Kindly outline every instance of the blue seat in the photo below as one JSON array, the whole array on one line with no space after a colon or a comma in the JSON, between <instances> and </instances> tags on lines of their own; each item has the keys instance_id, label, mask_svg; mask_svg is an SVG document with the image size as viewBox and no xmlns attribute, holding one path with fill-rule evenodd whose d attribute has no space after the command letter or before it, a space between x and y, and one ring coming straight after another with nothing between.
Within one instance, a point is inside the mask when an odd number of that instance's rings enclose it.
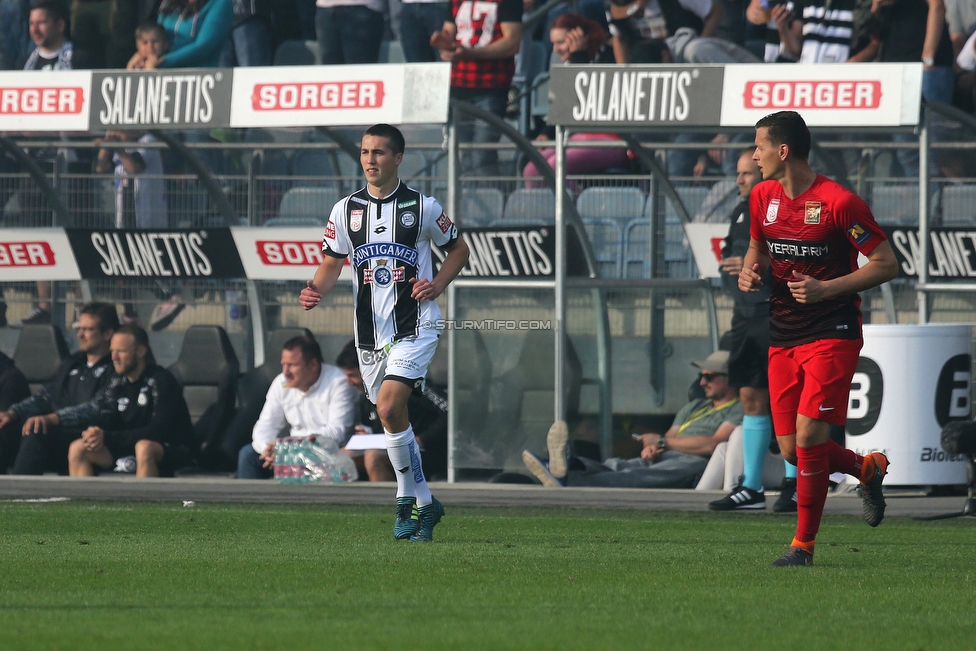
<instances>
[{"instance_id":1,"label":"blue seat","mask_svg":"<svg viewBox=\"0 0 976 651\"><path fill-rule=\"evenodd\" d=\"M583 190L576 201L577 211L582 219L609 219L617 222L621 227L643 214L645 203L645 195L640 189L633 187L590 187Z\"/></svg>"},{"instance_id":2,"label":"blue seat","mask_svg":"<svg viewBox=\"0 0 976 651\"><path fill-rule=\"evenodd\" d=\"M623 242L622 230L615 220L603 218L586 218L582 220L591 244L601 278L621 278Z\"/></svg>"},{"instance_id":3,"label":"blue seat","mask_svg":"<svg viewBox=\"0 0 976 651\"><path fill-rule=\"evenodd\" d=\"M473 227L486 226L503 214L505 201L504 194L498 188L464 188L461 197L458 208L459 212L458 219L459 224L465 227Z\"/></svg>"},{"instance_id":4,"label":"blue seat","mask_svg":"<svg viewBox=\"0 0 976 651\"><path fill-rule=\"evenodd\" d=\"M277 218L269 220L265 225L290 225L294 226L323 225L328 219L333 207L341 198L337 190L331 187L293 187L286 192L280 204Z\"/></svg>"},{"instance_id":5,"label":"blue seat","mask_svg":"<svg viewBox=\"0 0 976 651\"><path fill-rule=\"evenodd\" d=\"M555 196L552 190L548 188L518 188L511 193L505 203L504 213L502 219L491 222L491 226L534 225L553 224L555 220Z\"/></svg>"}]
</instances>

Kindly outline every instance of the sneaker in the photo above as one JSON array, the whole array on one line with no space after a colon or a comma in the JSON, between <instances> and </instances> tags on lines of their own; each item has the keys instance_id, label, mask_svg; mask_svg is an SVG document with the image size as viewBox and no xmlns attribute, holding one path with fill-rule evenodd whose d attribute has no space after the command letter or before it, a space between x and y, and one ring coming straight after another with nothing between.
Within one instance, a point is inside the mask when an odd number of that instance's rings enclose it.
<instances>
[{"instance_id":1,"label":"sneaker","mask_svg":"<svg viewBox=\"0 0 976 651\"><path fill-rule=\"evenodd\" d=\"M400 540L409 538L415 534L420 526L419 514L415 497L397 497L397 506L396 518L393 530L393 535L396 540Z\"/></svg>"},{"instance_id":2,"label":"sneaker","mask_svg":"<svg viewBox=\"0 0 976 651\"><path fill-rule=\"evenodd\" d=\"M186 306L178 295L174 295L155 308L150 321L150 327L152 331L160 331L170 325L185 308Z\"/></svg>"},{"instance_id":3,"label":"sneaker","mask_svg":"<svg viewBox=\"0 0 976 651\"><path fill-rule=\"evenodd\" d=\"M862 508L864 520L872 527L876 527L883 521L886 505L882 490L883 479L887 473L888 459L883 453L876 452L865 455L864 462L866 467L864 474L868 476L867 480L861 483L859 487L863 503Z\"/></svg>"},{"instance_id":4,"label":"sneaker","mask_svg":"<svg viewBox=\"0 0 976 651\"><path fill-rule=\"evenodd\" d=\"M765 496L763 492L759 491L755 491L745 486L739 485L730 494L723 498L709 503L708 508L714 511L751 510L761 510L765 509Z\"/></svg>"},{"instance_id":5,"label":"sneaker","mask_svg":"<svg viewBox=\"0 0 976 651\"><path fill-rule=\"evenodd\" d=\"M440 521L445 513L444 507L437 499L432 497L432 504L418 508L419 514L420 525L415 534L410 537L410 542L430 542L433 538L432 533L433 529Z\"/></svg>"},{"instance_id":6,"label":"sneaker","mask_svg":"<svg viewBox=\"0 0 976 651\"><path fill-rule=\"evenodd\" d=\"M771 564L774 567L801 566L813 566L813 554L797 547L791 547L788 552Z\"/></svg>"},{"instance_id":7,"label":"sneaker","mask_svg":"<svg viewBox=\"0 0 976 651\"><path fill-rule=\"evenodd\" d=\"M12 327L19 327L29 325L44 325L52 323L52 316L49 310L36 307L20 322L12 325Z\"/></svg>"},{"instance_id":8,"label":"sneaker","mask_svg":"<svg viewBox=\"0 0 976 651\"><path fill-rule=\"evenodd\" d=\"M778 513L797 512L796 478L785 477L781 485L780 494L773 506L773 511Z\"/></svg>"},{"instance_id":9,"label":"sneaker","mask_svg":"<svg viewBox=\"0 0 976 651\"><path fill-rule=\"evenodd\" d=\"M556 478L550 471L547 463L537 456L527 450L523 450L522 457L524 463L529 471L545 486L550 488L565 487L565 477L561 478Z\"/></svg>"},{"instance_id":10,"label":"sneaker","mask_svg":"<svg viewBox=\"0 0 976 651\"><path fill-rule=\"evenodd\" d=\"M547 436L547 446L549 455L548 470L556 479L564 479L567 473L567 464L568 428L565 421L555 421L549 429Z\"/></svg>"}]
</instances>

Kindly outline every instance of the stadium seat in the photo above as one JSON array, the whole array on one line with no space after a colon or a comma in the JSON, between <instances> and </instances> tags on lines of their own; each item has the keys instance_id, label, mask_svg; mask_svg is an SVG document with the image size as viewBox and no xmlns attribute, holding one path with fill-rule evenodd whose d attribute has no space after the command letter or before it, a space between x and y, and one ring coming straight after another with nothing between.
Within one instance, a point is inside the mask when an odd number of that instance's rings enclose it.
<instances>
[{"instance_id":1,"label":"stadium seat","mask_svg":"<svg viewBox=\"0 0 976 651\"><path fill-rule=\"evenodd\" d=\"M311 40L307 41L301 40L288 40L281 43L276 50L273 59L273 65L278 66L313 65L317 65L321 64L320 51L317 41Z\"/></svg>"},{"instance_id":2,"label":"stadium seat","mask_svg":"<svg viewBox=\"0 0 976 651\"><path fill-rule=\"evenodd\" d=\"M919 189L917 183L908 184L877 184L872 187L870 207L878 223L882 225L895 226L918 224Z\"/></svg>"},{"instance_id":3,"label":"stadium seat","mask_svg":"<svg viewBox=\"0 0 976 651\"><path fill-rule=\"evenodd\" d=\"M52 379L63 360L70 355L68 346L60 329L53 325L27 325L22 328L15 347L12 358L16 367L24 374L30 386L31 393L35 394L48 382Z\"/></svg>"},{"instance_id":4,"label":"stadium seat","mask_svg":"<svg viewBox=\"0 0 976 651\"><path fill-rule=\"evenodd\" d=\"M623 269L623 278L650 278L650 260L649 253L650 227L651 221L647 218L634 220L627 226L624 233Z\"/></svg>"},{"instance_id":5,"label":"stadium seat","mask_svg":"<svg viewBox=\"0 0 976 651\"><path fill-rule=\"evenodd\" d=\"M486 226L503 214L505 201L503 193L498 188L464 188L459 203L459 214L457 220L461 227L475 227Z\"/></svg>"},{"instance_id":6,"label":"stadium seat","mask_svg":"<svg viewBox=\"0 0 976 651\"><path fill-rule=\"evenodd\" d=\"M711 188L707 187L693 186L678 186L675 191L689 215L693 218L702 206L705 198L709 193ZM678 210L672 205L670 201L665 201L666 206L665 215L678 217Z\"/></svg>"},{"instance_id":7,"label":"stadium seat","mask_svg":"<svg viewBox=\"0 0 976 651\"><path fill-rule=\"evenodd\" d=\"M582 221L591 243L599 272L601 278L621 278L623 240L622 230L616 221L609 219L584 218Z\"/></svg>"},{"instance_id":8,"label":"stadium seat","mask_svg":"<svg viewBox=\"0 0 976 651\"><path fill-rule=\"evenodd\" d=\"M341 176L335 166L335 153L327 149L301 149L294 152L292 162L293 186L298 187L335 187L335 177Z\"/></svg>"},{"instance_id":9,"label":"stadium seat","mask_svg":"<svg viewBox=\"0 0 976 651\"><path fill-rule=\"evenodd\" d=\"M588 187L581 192L576 203L577 211L582 219L610 219L621 225L626 224L642 215L645 204L645 195L640 189L633 187Z\"/></svg>"},{"instance_id":10,"label":"stadium seat","mask_svg":"<svg viewBox=\"0 0 976 651\"><path fill-rule=\"evenodd\" d=\"M530 110L532 116L538 118L544 119L548 113L548 106L549 102L548 97L550 73L546 72L537 74L532 83Z\"/></svg>"},{"instance_id":11,"label":"stadium seat","mask_svg":"<svg viewBox=\"0 0 976 651\"><path fill-rule=\"evenodd\" d=\"M962 226L971 227L976 224L976 184L946 184L941 191L941 210L942 218L941 222L943 226Z\"/></svg>"},{"instance_id":12,"label":"stadium seat","mask_svg":"<svg viewBox=\"0 0 976 651\"><path fill-rule=\"evenodd\" d=\"M554 223L555 217L555 196L552 190L548 188L518 188L511 193L506 201L502 219L490 222L492 226L534 225L550 225Z\"/></svg>"},{"instance_id":13,"label":"stadium seat","mask_svg":"<svg viewBox=\"0 0 976 651\"><path fill-rule=\"evenodd\" d=\"M234 415L239 367L237 358L226 331L220 326L195 325L190 327L185 333L178 358L169 368L181 385L194 428L196 440L199 444L199 462L205 470L227 470L233 467L236 457L228 458L223 455L220 444L225 429Z\"/></svg>"},{"instance_id":14,"label":"stadium seat","mask_svg":"<svg viewBox=\"0 0 976 651\"><path fill-rule=\"evenodd\" d=\"M506 467L521 468L521 453L523 449L546 450L546 434L553 421L554 387L553 369L555 363L553 335L551 331L528 331L523 340L517 363L514 367L497 378L492 384L491 412L488 417L487 426L480 428L485 437L479 444L485 450L492 449L496 459L504 459ZM582 379L581 363L571 342L567 338L565 374L567 419L577 417Z\"/></svg>"},{"instance_id":15,"label":"stadium seat","mask_svg":"<svg viewBox=\"0 0 976 651\"><path fill-rule=\"evenodd\" d=\"M267 392L276 376L281 373L280 357L283 344L293 337L303 335L311 337L314 335L306 328L281 328L268 333L266 343L264 364L252 369L239 378L237 389L237 410L222 437L221 443L222 455L224 459L233 459L235 464L239 450L252 439L252 430L263 408Z\"/></svg>"},{"instance_id":16,"label":"stadium seat","mask_svg":"<svg viewBox=\"0 0 976 651\"><path fill-rule=\"evenodd\" d=\"M267 221L266 226L279 225L303 226L322 225L328 220L334 205L341 198L337 190L331 187L294 187L286 192L279 207L277 222L275 219Z\"/></svg>"},{"instance_id":17,"label":"stadium seat","mask_svg":"<svg viewBox=\"0 0 976 651\"><path fill-rule=\"evenodd\" d=\"M665 262L667 270L667 277L681 278L690 277L693 270L693 259L690 249L687 244L683 227L683 222L669 201L664 201L665 208L664 215L664 234ZM708 188L686 187L677 189L679 196L690 214L694 214L708 192ZM645 238L640 245L647 254L650 231L641 231L638 227L634 234L646 233ZM652 219L652 203L649 198L645 207L644 215L648 220ZM659 216L654 223L659 223Z\"/></svg>"}]
</instances>

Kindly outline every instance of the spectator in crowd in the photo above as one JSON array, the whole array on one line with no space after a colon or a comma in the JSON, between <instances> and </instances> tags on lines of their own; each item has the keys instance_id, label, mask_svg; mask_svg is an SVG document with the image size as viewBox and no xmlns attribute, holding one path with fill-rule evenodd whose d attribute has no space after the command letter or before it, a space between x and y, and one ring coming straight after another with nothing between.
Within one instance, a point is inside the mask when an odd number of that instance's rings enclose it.
<instances>
[{"instance_id":1,"label":"spectator in crowd","mask_svg":"<svg viewBox=\"0 0 976 651\"><path fill-rule=\"evenodd\" d=\"M479 10L475 12L473 0L452 0L450 16L439 31L431 35L430 44L440 51L441 58L452 63L451 80L451 98L468 102L501 118L505 117L509 91L515 70L514 56L520 48L522 35L522 4L520 0L486 0L477 4ZM497 128L463 113L457 119L457 137L460 142L493 143L498 141L501 134ZM492 149L476 149L465 152L463 167L465 172L486 175L498 175L497 151Z\"/></svg>"},{"instance_id":2,"label":"spectator in crowd","mask_svg":"<svg viewBox=\"0 0 976 651\"><path fill-rule=\"evenodd\" d=\"M271 31L272 7L272 0L233 0L234 20L230 38L225 44L220 63L221 67L232 67L269 66L272 62Z\"/></svg>"},{"instance_id":3,"label":"spectator in crowd","mask_svg":"<svg viewBox=\"0 0 976 651\"><path fill-rule=\"evenodd\" d=\"M433 62L440 61L440 52L430 44L430 35L442 29L445 17L450 14L451 7L449 1L429 0L403 0L399 16L400 30L400 41L406 62Z\"/></svg>"},{"instance_id":4,"label":"spectator in crowd","mask_svg":"<svg viewBox=\"0 0 976 651\"><path fill-rule=\"evenodd\" d=\"M743 412L736 389L728 381L728 351L716 351L703 360L692 361L692 365L701 369L699 384L704 390L704 398L692 400L678 412L671 427L664 435L645 433L639 437L644 447L639 458L629 459L610 458L604 462L578 457L567 457L568 445L565 428L551 427L547 442L549 457L548 464L528 450L523 451L523 460L527 468L547 487L574 486L591 486L645 488L691 488L697 483L717 445L728 440L734 428L742 423Z\"/></svg>"},{"instance_id":5,"label":"spectator in crowd","mask_svg":"<svg viewBox=\"0 0 976 651\"><path fill-rule=\"evenodd\" d=\"M562 62L575 64L598 63L614 63L613 52L608 35L598 23L580 14L574 13L562 13L554 20L550 33L553 51ZM629 169L630 163L626 148L590 148L568 147L565 153L566 174L571 175L604 173L610 169ZM570 136L570 141L620 141L619 135L606 133L575 133ZM527 179L527 187L545 187L544 183L538 180L539 172L534 163L529 162L524 168L523 175ZM551 167L555 168L555 149L549 148L540 151ZM541 134L538 139L552 139L555 133L553 128L547 128L545 133Z\"/></svg>"},{"instance_id":6,"label":"spectator in crowd","mask_svg":"<svg viewBox=\"0 0 976 651\"><path fill-rule=\"evenodd\" d=\"M366 64L378 62L380 47L385 30L385 18L386 4L381 0L316 0L315 28L320 50L322 63L327 65L346 64Z\"/></svg>"},{"instance_id":7,"label":"spectator in crowd","mask_svg":"<svg viewBox=\"0 0 976 651\"><path fill-rule=\"evenodd\" d=\"M945 6L946 12L945 17L953 49L953 57L958 56L969 36L976 31L976 0L945 0Z\"/></svg>"},{"instance_id":8,"label":"spectator in crowd","mask_svg":"<svg viewBox=\"0 0 976 651\"><path fill-rule=\"evenodd\" d=\"M136 53L131 57L126 66L128 70L143 69L153 69L159 67L159 62L169 50L169 38L163 26L157 22L146 22L140 24L135 31Z\"/></svg>"},{"instance_id":9,"label":"spectator in crowd","mask_svg":"<svg viewBox=\"0 0 976 651\"><path fill-rule=\"evenodd\" d=\"M0 415L0 427L17 426L19 448L13 470L14 474L38 475L49 470L64 474L68 473L67 456L69 445L81 436L81 430L56 426L53 414L61 409L87 402L108 385L113 373L110 345L111 338L119 327L119 320L115 307L106 303L93 302L82 306L78 319L77 335L79 346L78 351L63 361L52 380L36 394L7 407Z\"/></svg>"},{"instance_id":10,"label":"spectator in crowd","mask_svg":"<svg viewBox=\"0 0 976 651\"><path fill-rule=\"evenodd\" d=\"M238 458L237 477L243 479L266 479L273 475L276 439L283 430L288 429L287 436L301 438L313 435L334 439L338 447L342 447L353 431L356 406L356 390L346 382L346 376L336 367L324 364L320 347L314 339L300 334L284 343L281 355L282 373L276 377L268 391L263 409L252 431L252 442L241 448Z\"/></svg>"},{"instance_id":11,"label":"spectator in crowd","mask_svg":"<svg viewBox=\"0 0 976 651\"><path fill-rule=\"evenodd\" d=\"M637 44L654 39L662 39L674 34L682 27L688 27L701 36L710 37L715 35L722 19L722 5L711 0L608 0L607 15L617 63L645 63L632 50Z\"/></svg>"},{"instance_id":12,"label":"spectator in crowd","mask_svg":"<svg viewBox=\"0 0 976 651\"><path fill-rule=\"evenodd\" d=\"M127 0L72 0L70 14L71 31L75 47L80 52L84 52L91 68L95 69L110 68L124 68L133 52L133 48L130 36L138 21L137 3Z\"/></svg>"},{"instance_id":13,"label":"spectator in crowd","mask_svg":"<svg viewBox=\"0 0 976 651\"><path fill-rule=\"evenodd\" d=\"M112 337L110 347L115 374L107 387L88 402L58 410L51 417L52 424L69 429L84 428L81 437L70 444L68 451L69 475L74 476L92 476L96 470L110 470L121 459L135 456L136 477L156 477L162 470L170 472L191 461L190 451L194 446L194 431L180 385L168 370L153 363L146 331L132 324L121 326Z\"/></svg>"},{"instance_id":14,"label":"spectator in crowd","mask_svg":"<svg viewBox=\"0 0 976 651\"><path fill-rule=\"evenodd\" d=\"M724 339L730 350L729 367L729 383L739 388L739 397L744 413L741 429L723 446L727 449L712 455L709 465L721 483L717 488L724 488L724 476L742 474L741 482L725 497L709 504L710 510L765 509L764 474L772 434L767 373L769 338L769 300L772 283L771 273L767 271L760 292L752 293L741 291L737 285L743 259L750 246L750 226L749 197L753 189L762 179L760 168L753 158L754 148L741 152L737 164L737 184L741 200L729 216L729 231L722 248L721 268L723 288L734 298L731 328ZM786 477L774 509L778 512L795 510L796 466L787 463Z\"/></svg>"},{"instance_id":15,"label":"spectator in crowd","mask_svg":"<svg viewBox=\"0 0 976 651\"><path fill-rule=\"evenodd\" d=\"M766 62L835 63L843 63L849 61L853 31L854 10L859 0L811 0L794 5L793 1L771 0L751 0L746 14L749 21L756 25L767 25Z\"/></svg>"},{"instance_id":16,"label":"spectator in crowd","mask_svg":"<svg viewBox=\"0 0 976 651\"><path fill-rule=\"evenodd\" d=\"M951 104L955 85L952 45L946 21L944 0L872 0L871 13L875 19L866 55L867 59L883 62L923 62L922 97L927 101ZM919 172L919 152L915 149L898 149L895 153L904 175L911 178L917 177ZM935 141L945 140L946 130L938 118L933 124L932 137ZM914 140L913 136L896 134L894 140L904 142ZM932 172L937 169L933 160Z\"/></svg>"},{"instance_id":17,"label":"spectator in crowd","mask_svg":"<svg viewBox=\"0 0 976 651\"><path fill-rule=\"evenodd\" d=\"M170 51L158 61L158 68L168 68L218 67L220 61L220 55L229 36L234 22L234 11L233 0L163 0L159 7L158 22L165 28L170 44Z\"/></svg>"},{"instance_id":18,"label":"spectator in crowd","mask_svg":"<svg viewBox=\"0 0 976 651\"><path fill-rule=\"evenodd\" d=\"M15 70L23 67L23 63L33 48L29 28L30 0L0 0L0 70Z\"/></svg>"},{"instance_id":19,"label":"spectator in crowd","mask_svg":"<svg viewBox=\"0 0 976 651\"><path fill-rule=\"evenodd\" d=\"M16 417L11 416L11 407L30 397L30 388L25 376L15 365L11 358L0 352L0 411L0 457L0 474L5 474L14 462L20 443L21 437Z\"/></svg>"},{"instance_id":20,"label":"spectator in crowd","mask_svg":"<svg viewBox=\"0 0 976 651\"><path fill-rule=\"evenodd\" d=\"M433 387L429 379L422 389L415 387L408 399L407 409L416 440L423 453L422 462L425 476L429 478L446 477L447 463L447 402L445 397ZM354 434L382 434L384 430L375 406L366 395L354 340L350 340L338 355L336 365L344 374L348 384L357 390L357 422ZM355 461L361 477L365 474L372 481L395 481L396 477L387 452L384 448L359 451L346 451Z\"/></svg>"}]
</instances>

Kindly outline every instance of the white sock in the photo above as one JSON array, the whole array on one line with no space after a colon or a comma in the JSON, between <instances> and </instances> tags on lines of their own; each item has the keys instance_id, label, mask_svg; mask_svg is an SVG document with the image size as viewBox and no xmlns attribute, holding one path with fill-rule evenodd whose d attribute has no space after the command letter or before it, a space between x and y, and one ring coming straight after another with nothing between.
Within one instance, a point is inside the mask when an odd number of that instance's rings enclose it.
<instances>
[{"instance_id":1,"label":"white sock","mask_svg":"<svg viewBox=\"0 0 976 651\"><path fill-rule=\"evenodd\" d=\"M397 497L416 497L418 507L426 506L432 503L431 494L423 473L420 450L415 440L412 427L408 426L407 430L397 433L385 432L387 444L387 451L395 472L397 483Z\"/></svg>"}]
</instances>

